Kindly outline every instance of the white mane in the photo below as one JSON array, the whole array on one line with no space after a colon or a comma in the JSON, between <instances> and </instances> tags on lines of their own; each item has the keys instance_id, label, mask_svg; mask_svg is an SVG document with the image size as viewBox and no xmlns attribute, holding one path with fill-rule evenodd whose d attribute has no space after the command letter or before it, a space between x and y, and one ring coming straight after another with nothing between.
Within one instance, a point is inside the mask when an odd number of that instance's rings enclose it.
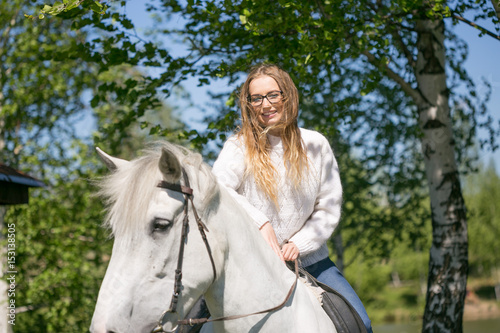
<instances>
[{"instance_id":1,"label":"white mane","mask_svg":"<svg viewBox=\"0 0 500 333\"><path fill-rule=\"evenodd\" d=\"M146 149L142 151L143 155L118 168L108 176L104 177L99 184L100 189L98 195L104 198L107 208L107 215L103 225L111 229L113 235L128 235L132 236L145 221L147 208L154 195L158 194L157 184L162 180L162 175L159 169L158 164L161 154L162 148L169 150L176 156L186 172L190 181L191 187L195 189L195 197L200 204L200 211L206 211L205 207L218 193L217 184L209 166L203 162L200 154L194 153L180 146L165 142L155 142ZM201 174L204 179L199 179Z\"/></svg>"}]
</instances>

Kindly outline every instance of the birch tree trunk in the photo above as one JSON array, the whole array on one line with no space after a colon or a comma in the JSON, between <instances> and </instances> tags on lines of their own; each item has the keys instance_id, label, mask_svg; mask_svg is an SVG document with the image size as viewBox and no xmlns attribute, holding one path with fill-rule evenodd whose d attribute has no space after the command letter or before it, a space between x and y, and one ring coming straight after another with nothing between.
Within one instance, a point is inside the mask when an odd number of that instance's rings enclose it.
<instances>
[{"instance_id":1,"label":"birch tree trunk","mask_svg":"<svg viewBox=\"0 0 500 333\"><path fill-rule=\"evenodd\" d=\"M416 81L422 98L418 104L419 114L419 125L423 133L422 144L431 203L432 221L432 243L430 254L426 303L422 332L451 332L458 333L463 331L462 324L468 267L468 241L465 203L462 196L458 170L455 158L445 68L444 21L421 20L417 24L418 40L417 44L418 52L416 67Z\"/></svg>"}]
</instances>

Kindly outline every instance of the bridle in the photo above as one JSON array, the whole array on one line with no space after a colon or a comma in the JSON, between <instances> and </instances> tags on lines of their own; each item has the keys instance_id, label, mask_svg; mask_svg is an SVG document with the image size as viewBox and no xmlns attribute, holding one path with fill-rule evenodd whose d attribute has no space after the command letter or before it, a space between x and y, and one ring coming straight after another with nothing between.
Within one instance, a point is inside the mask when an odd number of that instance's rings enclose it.
<instances>
[{"instance_id":1,"label":"bridle","mask_svg":"<svg viewBox=\"0 0 500 333\"><path fill-rule=\"evenodd\" d=\"M183 220L177 267L175 271L174 289L169 309L164 311L160 317L156 326L150 333L168 333L175 332L179 325L188 325L192 326L209 322L232 320L254 315L275 311L281 309L289 300L296 286L298 278L298 263L295 259L295 280L288 293L284 301L279 305L272 308L257 312L243 315L237 315L221 317L211 319L205 318L193 318L178 320L176 326L171 330L164 331L163 326L163 319L169 313L177 313L177 306L182 287L182 271L184 248L187 241L187 235L189 231L188 203L191 202L193 213L200 233L208 253L211 262L213 273L213 283L216 279L217 273L211 250L206 235L209 230L199 217L193 201L193 190L190 186L188 176L184 169L182 169L182 174L185 185L164 181L160 181L157 185L157 187L171 190L177 192L182 193L184 197Z\"/></svg>"},{"instance_id":2,"label":"bridle","mask_svg":"<svg viewBox=\"0 0 500 333\"><path fill-rule=\"evenodd\" d=\"M157 187L168 189L177 192L182 193L184 197L184 204L183 211L184 215L181 233L181 237L179 249L179 254L177 262L177 267L175 271L174 288L169 309L163 312L158 322L158 324L152 331L152 333L171 332L175 332L175 331L180 323L170 331L164 331L162 323L164 318L167 313L176 313L178 301L182 288L182 272L184 248L187 241L187 236L189 229L188 202L191 202L193 213L198 226L199 231L206 247L211 263L213 271L213 282L215 282L217 273L211 250L205 232L209 230L204 223L200 219L193 202L193 191L189 184L189 180L184 169L182 169L182 173L185 185L163 181L158 182Z\"/></svg>"}]
</instances>

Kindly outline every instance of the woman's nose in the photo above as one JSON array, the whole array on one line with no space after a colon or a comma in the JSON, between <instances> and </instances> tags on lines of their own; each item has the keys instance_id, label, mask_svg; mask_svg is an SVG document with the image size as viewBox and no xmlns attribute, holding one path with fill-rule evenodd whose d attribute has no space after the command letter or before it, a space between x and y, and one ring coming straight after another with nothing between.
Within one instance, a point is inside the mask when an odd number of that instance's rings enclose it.
<instances>
[{"instance_id":1,"label":"woman's nose","mask_svg":"<svg viewBox=\"0 0 500 333\"><path fill-rule=\"evenodd\" d=\"M266 96L263 100L262 105L262 107L271 107L272 105L268 99L267 98Z\"/></svg>"}]
</instances>

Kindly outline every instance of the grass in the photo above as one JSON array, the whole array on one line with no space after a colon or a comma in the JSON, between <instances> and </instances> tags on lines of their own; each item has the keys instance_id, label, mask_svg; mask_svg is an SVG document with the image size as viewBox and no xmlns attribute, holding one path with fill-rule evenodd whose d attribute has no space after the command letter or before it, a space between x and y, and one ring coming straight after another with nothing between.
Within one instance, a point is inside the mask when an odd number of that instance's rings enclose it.
<instances>
[{"instance_id":1,"label":"grass","mask_svg":"<svg viewBox=\"0 0 500 333\"><path fill-rule=\"evenodd\" d=\"M373 325L380 325L394 323L412 323L421 321L424 312L425 304L425 291L423 292L418 281L405 282L405 283L398 287L391 284L387 285L378 293L369 300L365 301L364 304L369 315ZM468 285L468 290L473 291L480 303L487 304L491 306L500 308L500 302L495 301L494 287L495 281L489 279L469 278ZM500 310L496 312L500 314Z\"/></svg>"},{"instance_id":2,"label":"grass","mask_svg":"<svg viewBox=\"0 0 500 333\"><path fill-rule=\"evenodd\" d=\"M409 282L397 287L390 285L385 286L373 299L364 303L373 325L401 322L412 322L420 320L424 310L425 302L425 295L420 293L420 287L417 282Z\"/></svg>"}]
</instances>

